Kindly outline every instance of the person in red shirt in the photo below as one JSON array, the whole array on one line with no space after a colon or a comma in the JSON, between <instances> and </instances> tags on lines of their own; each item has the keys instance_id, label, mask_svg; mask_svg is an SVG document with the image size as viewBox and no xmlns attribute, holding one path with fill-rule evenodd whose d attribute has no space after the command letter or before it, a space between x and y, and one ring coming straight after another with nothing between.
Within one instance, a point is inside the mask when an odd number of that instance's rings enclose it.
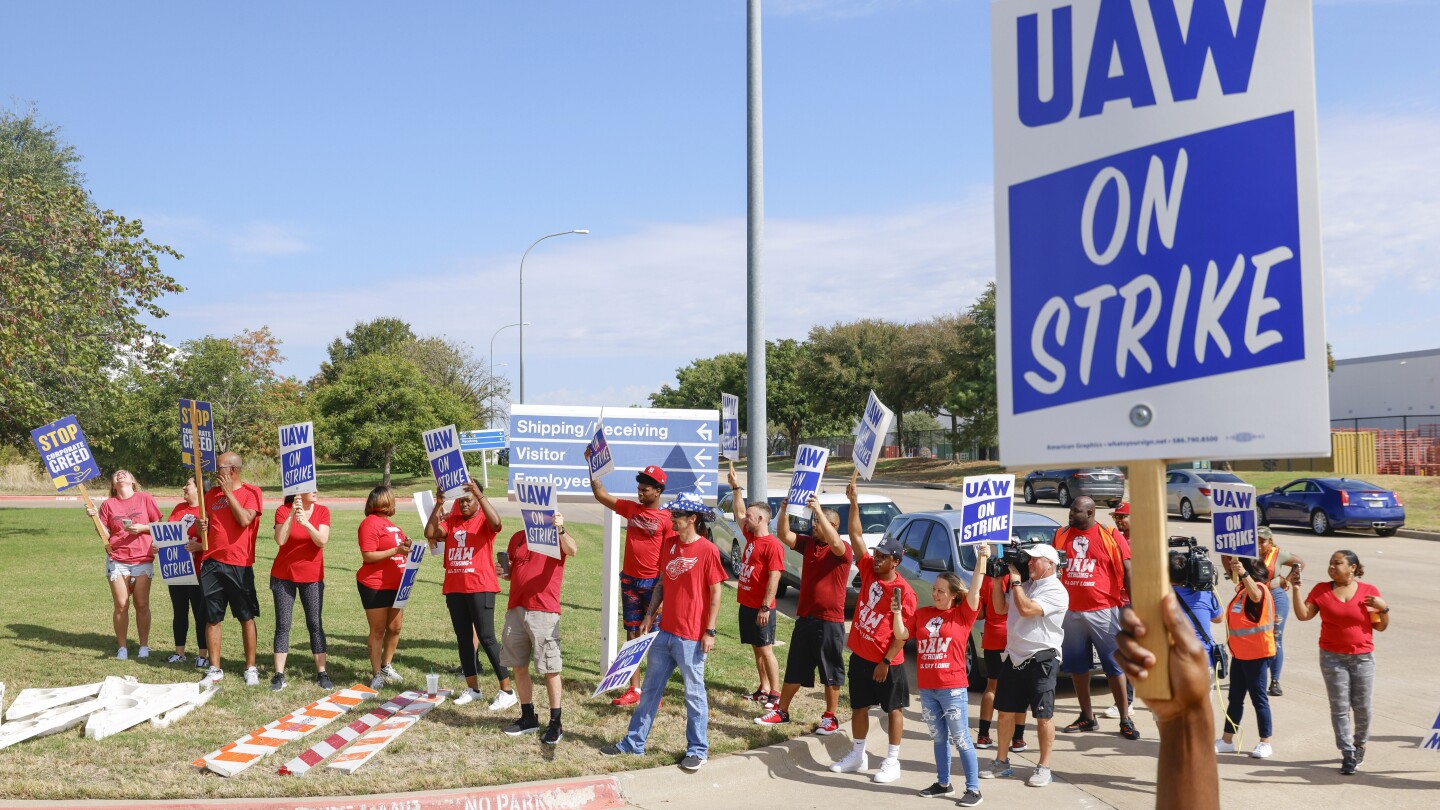
<instances>
[{"instance_id":1,"label":"person in red shirt","mask_svg":"<svg viewBox=\"0 0 1440 810\"><path fill-rule=\"evenodd\" d=\"M122 469L111 475L110 496L97 510L87 506L87 513L98 517L108 532L106 574L109 581L113 604L112 622L117 646L117 660L128 659L129 607L134 604L140 646L137 658L148 658L151 615L149 596L154 574L154 553L149 524L161 520L160 511L152 496L142 491L131 473Z\"/></svg>"},{"instance_id":2,"label":"person in red shirt","mask_svg":"<svg viewBox=\"0 0 1440 810\"><path fill-rule=\"evenodd\" d=\"M831 764L830 771L840 773L865 772L868 768L868 756L865 749L870 707L878 705L887 716L889 745L887 755L873 778L876 783L888 783L900 778L899 748L903 737L903 709L909 705L909 686L903 670L904 647L917 605L917 597L907 581L896 572L904 547L893 537L884 538L871 556L866 548L855 480L853 475L846 492L850 502L849 539L860 574L860 597L857 603L847 645L851 653L848 668L853 747L846 756Z\"/></svg>"},{"instance_id":3,"label":"person in red shirt","mask_svg":"<svg viewBox=\"0 0 1440 810\"><path fill-rule=\"evenodd\" d=\"M1073 501L1069 509L1069 526L1057 530L1053 546L1065 555L1066 563L1058 576L1069 594L1070 604L1063 625L1064 635L1060 671L1071 676L1079 703L1080 718L1061 729L1068 733L1099 730L1092 708L1090 688L1091 647L1097 652L1116 704L1120 709L1120 735L1129 740L1139 740L1139 734L1131 715L1126 680L1114 657L1121 608L1129 603L1130 581L1130 545L1124 535L1112 531L1096 521L1094 500L1082 495Z\"/></svg>"},{"instance_id":4,"label":"person in red shirt","mask_svg":"<svg viewBox=\"0 0 1440 810\"><path fill-rule=\"evenodd\" d=\"M1295 618L1306 622L1319 614L1322 623L1319 641L1321 672L1326 685L1336 743L1342 754L1341 775L1353 775L1364 759L1368 740L1375 673L1373 632L1388 629L1390 608L1375 586L1360 581L1365 569L1353 551L1347 549L1335 552L1329 560L1328 571L1331 581L1314 586L1304 600L1292 602ZM1291 567L1290 580L1298 594L1301 568Z\"/></svg>"},{"instance_id":5,"label":"person in red shirt","mask_svg":"<svg viewBox=\"0 0 1440 810\"><path fill-rule=\"evenodd\" d=\"M365 611L368 628L367 644L372 672L371 688L379 692L387 682L400 682L402 678L392 663L403 624L403 609L393 608L412 542L390 519L395 514L395 497L390 487L380 486L374 488L367 498L364 517L356 533L362 561L356 576L362 606Z\"/></svg>"},{"instance_id":6,"label":"person in red shirt","mask_svg":"<svg viewBox=\"0 0 1440 810\"><path fill-rule=\"evenodd\" d=\"M186 646L191 616L194 620L198 652L195 661L195 667L207 671L209 664L205 638L205 615L203 592L200 585L168 585L173 613L172 628L174 639L175 652L167 659L167 663L183 663L186 659ZM199 493L193 476L187 478L182 490L183 500L174 506L167 521L184 523L187 536L192 533L199 513Z\"/></svg>"},{"instance_id":7,"label":"person in red shirt","mask_svg":"<svg viewBox=\"0 0 1440 810\"><path fill-rule=\"evenodd\" d=\"M737 595L741 643L752 647L759 677L759 688L745 699L763 703L768 700L778 703L780 698L778 663L773 651L777 618L775 600L783 567L784 547L768 530L771 514L769 505L762 501L747 506L742 496L742 490L732 463L729 472L729 484L733 493L732 505L734 517L747 540L737 575Z\"/></svg>"},{"instance_id":8,"label":"person in red shirt","mask_svg":"<svg viewBox=\"0 0 1440 810\"><path fill-rule=\"evenodd\" d=\"M664 686L679 667L685 691L687 748L679 767L692 772L703 766L708 757L708 698L704 679L706 657L714 647L722 585L728 578L715 545L702 537L703 523L712 512L695 495L683 493L665 507L671 511L677 537L664 543L660 551L659 566L661 580L641 625L640 634L648 633L659 614L659 631L648 650L648 663L643 689L625 739L601 748L601 755L644 754L649 733L663 695Z\"/></svg>"},{"instance_id":9,"label":"person in red shirt","mask_svg":"<svg viewBox=\"0 0 1440 810\"><path fill-rule=\"evenodd\" d=\"M638 503L619 499L608 491L600 480L591 478L590 483L596 501L627 520L620 585L622 605L622 620L628 641L641 635L639 628L653 595L659 576L658 560L662 543L675 537L671 513L659 507L659 500L664 491L667 475L659 466L650 465L636 475ZM639 700L642 690L636 685L641 673L638 668L626 691L611 701L613 706L634 706ZM584 452L588 462L590 450L587 446Z\"/></svg>"},{"instance_id":10,"label":"person in red shirt","mask_svg":"<svg viewBox=\"0 0 1440 810\"><path fill-rule=\"evenodd\" d=\"M566 529L563 515L556 511L554 519L561 553L558 559L530 550L524 530L514 533L510 539L507 553L508 569L501 577L511 582L502 638L502 663L513 668L522 717L502 729L507 735L517 736L540 729L533 703L533 684L530 672L532 660L537 673L543 675L550 709L549 723L541 735L541 743L555 745L563 738L562 714L562 659L559 626L561 607L559 598L566 560L577 553L576 539Z\"/></svg>"},{"instance_id":11,"label":"person in red shirt","mask_svg":"<svg viewBox=\"0 0 1440 810\"><path fill-rule=\"evenodd\" d=\"M969 675L966 668L966 657L972 629L977 619L985 583L985 571L991 552L988 542L976 546L977 557L968 591L954 572L937 575L932 587L932 606L918 608L907 628L910 636L916 639L916 671L923 714L933 741L937 780L933 785L918 792L921 797L950 796L955 792L951 784L951 745L959 753L966 780L966 790L959 806L974 806L980 804L978 761L968 728L968 697Z\"/></svg>"},{"instance_id":12,"label":"person in red shirt","mask_svg":"<svg viewBox=\"0 0 1440 810\"><path fill-rule=\"evenodd\" d=\"M243 461L237 453L227 452L219 457L213 486L204 496L206 518L196 520L200 530L208 535L209 551L203 555L199 577L206 602L207 620L207 648L210 654L210 668L206 677L213 682L223 679L221 660L222 625L226 606L241 624L245 663L244 682L251 687L259 684L259 673L255 663L257 639L255 620L260 614L253 570L259 524L257 520L263 513L263 496L259 487L242 481Z\"/></svg>"},{"instance_id":13,"label":"person in red shirt","mask_svg":"<svg viewBox=\"0 0 1440 810\"><path fill-rule=\"evenodd\" d=\"M465 705L484 698L479 686L475 642L477 637L498 679L499 690L488 710L498 711L515 706L517 699L511 686L509 669L501 662L501 648L494 629L494 612L499 583L494 564L494 541L502 525L501 519L477 482L471 480L447 516L444 491L437 487L434 506L425 526L424 533L432 554L443 545L445 573L442 589L455 633L463 672L469 688L454 700L455 705Z\"/></svg>"},{"instance_id":14,"label":"person in red shirt","mask_svg":"<svg viewBox=\"0 0 1440 810\"><path fill-rule=\"evenodd\" d=\"M791 529L786 501L781 502L777 524L777 539L787 547L800 551L803 560L796 619L790 642L781 694L778 702L766 701L768 712L753 721L761 725L776 725L790 722L789 707L800 687L814 688L817 668L824 688L825 710L814 733L824 736L835 734L839 729L836 713L841 683L845 683L845 613L846 591L854 558L852 548L839 533L840 516L836 510L822 507L817 497L812 496L807 504L812 514L812 534L798 534Z\"/></svg>"},{"instance_id":15,"label":"person in red shirt","mask_svg":"<svg viewBox=\"0 0 1440 810\"><path fill-rule=\"evenodd\" d=\"M311 651L316 665L316 682L322 689L331 690L335 687L327 672L327 645L322 623L324 584L324 547L328 541L331 525L330 513L327 507L318 503L318 492L308 492L287 496L275 514L274 540L279 548L272 565L270 584L275 607L276 623L274 637L274 673L271 680L271 690L280 691L288 685L285 675L294 603L298 594L304 611Z\"/></svg>"}]
</instances>

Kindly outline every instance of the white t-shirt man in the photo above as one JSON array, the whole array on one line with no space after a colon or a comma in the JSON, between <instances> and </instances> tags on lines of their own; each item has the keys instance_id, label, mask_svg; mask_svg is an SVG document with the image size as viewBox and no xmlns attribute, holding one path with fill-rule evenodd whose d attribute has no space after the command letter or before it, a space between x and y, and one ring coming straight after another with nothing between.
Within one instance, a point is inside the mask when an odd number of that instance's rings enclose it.
<instances>
[{"instance_id":1,"label":"white t-shirt man","mask_svg":"<svg viewBox=\"0 0 1440 810\"><path fill-rule=\"evenodd\" d=\"M1030 600L1041 606L1042 614L1032 618L1023 617L1015 605L1015 592L1013 588L1006 596L1008 603L1007 625L1008 639L1003 655L1014 664L1018 664L1047 649L1054 649L1058 656L1064 637L1062 623L1069 607L1069 593L1054 574L1040 579L1033 579L1020 585Z\"/></svg>"}]
</instances>

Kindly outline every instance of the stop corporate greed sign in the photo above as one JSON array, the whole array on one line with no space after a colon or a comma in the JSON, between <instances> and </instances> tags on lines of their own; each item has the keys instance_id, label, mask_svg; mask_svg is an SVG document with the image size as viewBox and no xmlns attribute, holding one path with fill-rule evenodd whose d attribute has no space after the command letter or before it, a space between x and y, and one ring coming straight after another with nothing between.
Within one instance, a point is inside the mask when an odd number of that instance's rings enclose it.
<instances>
[{"instance_id":1,"label":"stop corporate greed sign","mask_svg":"<svg viewBox=\"0 0 1440 810\"><path fill-rule=\"evenodd\" d=\"M1247 484L1211 483L1212 518L1215 551L1220 554L1255 558L1260 556L1256 531L1255 488Z\"/></svg>"},{"instance_id":2,"label":"stop corporate greed sign","mask_svg":"<svg viewBox=\"0 0 1440 810\"><path fill-rule=\"evenodd\" d=\"M1124 0L1064 4L1051 0L1003 0L992 5L997 233L997 343L1001 452L1008 465L1216 457L1237 458L1328 454L1328 403L1321 281L1311 4L1307 2ZM1277 396L1238 396L1249 391L1284 391Z\"/></svg>"},{"instance_id":3,"label":"stop corporate greed sign","mask_svg":"<svg viewBox=\"0 0 1440 810\"><path fill-rule=\"evenodd\" d=\"M46 471L57 490L63 490L99 476L100 471L89 448L88 444L75 416L71 415L31 431L32 440L42 458Z\"/></svg>"}]
</instances>

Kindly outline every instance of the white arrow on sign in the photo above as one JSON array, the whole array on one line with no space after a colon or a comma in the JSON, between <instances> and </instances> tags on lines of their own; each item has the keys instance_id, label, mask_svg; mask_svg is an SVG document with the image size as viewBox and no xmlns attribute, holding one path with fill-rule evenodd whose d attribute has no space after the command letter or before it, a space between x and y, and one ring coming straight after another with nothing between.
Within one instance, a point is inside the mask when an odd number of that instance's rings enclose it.
<instances>
[{"instance_id":1,"label":"white arrow on sign","mask_svg":"<svg viewBox=\"0 0 1440 810\"><path fill-rule=\"evenodd\" d=\"M696 477L695 482L695 487L697 491L703 489L705 485L703 475Z\"/></svg>"},{"instance_id":2,"label":"white arrow on sign","mask_svg":"<svg viewBox=\"0 0 1440 810\"><path fill-rule=\"evenodd\" d=\"M697 430L697 435L705 441L709 441L713 440L713 434L707 424L702 424Z\"/></svg>"},{"instance_id":3,"label":"white arrow on sign","mask_svg":"<svg viewBox=\"0 0 1440 810\"><path fill-rule=\"evenodd\" d=\"M696 461L700 463L704 463L712 459L707 453L706 449L703 449L696 453Z\"/></svg>"}]
</instances>

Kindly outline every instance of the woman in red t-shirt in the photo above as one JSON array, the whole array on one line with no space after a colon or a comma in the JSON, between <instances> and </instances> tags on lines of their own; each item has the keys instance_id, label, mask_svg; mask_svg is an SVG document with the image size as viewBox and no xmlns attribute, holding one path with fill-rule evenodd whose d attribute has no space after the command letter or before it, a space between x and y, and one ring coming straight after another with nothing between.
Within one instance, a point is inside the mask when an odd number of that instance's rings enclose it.
<instances>
[{"instance_id":1,"label":"woman in red t-shirt","mask_svg":"<svg viewBox=\"0 0 1440 810\"><path fill-rule=\"evenodd\" d=\"M328 541L331 522L328 507L318 504L318 492L308 492L284 497L284 504L276 510L274 536L278 549L272 565L270 584L275 607L274 668L271 684L272 691L278 691L288 686L285 673L294 603L298 594L304 611L309 640L317 671L315 681L320 688L330 690L335 688L326 671L327 645L322 623L324 583L324 547Z\"/></svg>"},{"instance_id":2,"label":"woman in red t-shirt","mask_svg":"<svg viewBox=\"0 0 1440 810\"><path fill-rule=\"evenodd\" d=\"M1320 615L1322 623L1319 642L1321 671L1327 688L1337 746L1342 754L1341 775L1353 775L1364 760L1371 716L1371 702L1375 674L1373 632L1388 629L1390 608L1375 587L1360 581L1365 569L1353 551L1340 549L1331 556L1328 567L1331 582L1317 584L1303 600L1292 602L1295 617L1303 622ZM1290 578L1299 593L1300 569L1292 568Z\"/></svg>"},{"instance_id":3,"label":"woman in red t-shirt","mask_svg":"<svg viewBox=\"0 0 1440 810\"><path fill-rule=\"evenodd\" d=\"M168 585L173 613L172 629L176 651L167 659L167 663L183 663L186 658L186 646L191 615L193 615L199 651L195 661L196 668L208 670L208 651L206 647L206 626L203 593L201 585ZM193 476L187 479L182 490L183 501L174 506L167 521L185 523L185 532L188 536L193 530L199 514L200 496Z\"/></svg>"},{"instance_id":4,"label":"woman in red t-shirt","mask_svg":"<svg viewBox=\"0 0 1440 810\"><path fill-rule=\"evenodd\" d=\"M434 507L425 527L425 536L432 554L443 545L445 573L442 590L455 632L462 670L469 688L453 700L456 706L484 699L478 684L476 639L485 651L499 682L499 691L488 709L498 712L514 706L519 702L511 686L509 670L501 662L501 647L494 629L495 601L500 589L494 562L494 540L502 525L499 516L479 485L471 480L447 516L444 491L437 487Z\"/></svg>"},{"instance_id":5,"label":"woman in red t-shirt","mask_svg":"<svg viewBox=\"0 0 1440 810\"><path fill-rule=\"evenodd\" d=\"M390 519L395 513L395 496L389 487L381 486L373 489L367 499L364 518L357 531L362 560L356 579L369 630L367 644L373 674L370 688L380 691L387 682L398 682L403 679L392 664L403 622L403 610L393 608L412 543Z\"/></svg>"},{"instance_id":6,"label":"woman in red t-shirt","mask_svg":"<svg viewBox=\"0 0 1440 810\"><path fill-rule=\"evenodd\" d=\"M134 605L140 646L137 658L148 658L151 615L149 596L154 573L154 554L149 523L161 521L161 513L152 496L142 491L131 473L122 469L111 475L110 497L97 510L87 505L87 514L98 517L108 532L106 573L109 580L113 603L113 626L117 647L117 660L128 659L127 643L130 605Z\"/></svg>"}]
</instances>

